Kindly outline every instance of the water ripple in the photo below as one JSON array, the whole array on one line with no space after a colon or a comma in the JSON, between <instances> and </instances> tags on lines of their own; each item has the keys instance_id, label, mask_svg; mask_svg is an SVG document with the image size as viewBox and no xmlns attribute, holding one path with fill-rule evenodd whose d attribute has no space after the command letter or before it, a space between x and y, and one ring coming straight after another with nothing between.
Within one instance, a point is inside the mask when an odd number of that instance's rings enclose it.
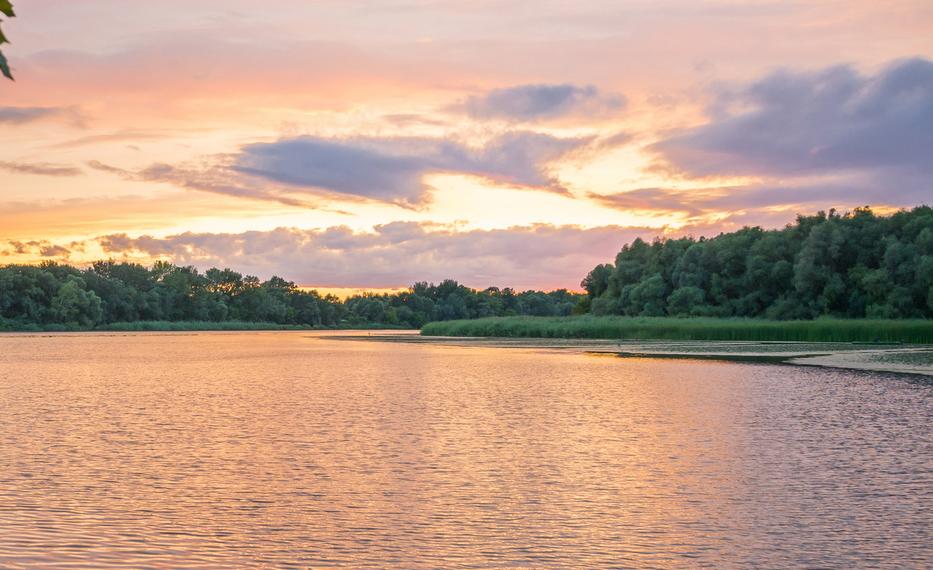
<instances>
[{"instance_id":1,"label":"water ripple","mask_svg":"<svg viewBox=\"0 0 933 570\"><path fill-rule=\"evenodd\" d=\"M455 567L931 567L930 514L933 498L933 386L882 375L760 365L603 358L537 350L341 342L309 338L308 333L0 336L0 568Z\"/></svg>"}]
</instances>

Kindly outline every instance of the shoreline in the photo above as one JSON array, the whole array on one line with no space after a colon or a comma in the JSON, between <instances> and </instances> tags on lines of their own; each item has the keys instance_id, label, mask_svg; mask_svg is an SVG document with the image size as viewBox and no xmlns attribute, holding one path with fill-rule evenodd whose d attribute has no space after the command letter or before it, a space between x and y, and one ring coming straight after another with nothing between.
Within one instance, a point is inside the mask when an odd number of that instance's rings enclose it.
<instances>
[{"instance_id":1,"label":"shoreline","mask_svg":"<svg viewBox=\"0 0 933 570\"><path fill-rule=\"evenodd\" d=\"M358 335L324 336L319 338L348 341L387 342L459 347L494 348L510 348L540 350L575 350L581 353L626 358L645 358L731 362L813 367L908 375L928 380L933 378L933 345L915 344L847 342L697 341L574 339L519 338L511 337L453 337L387 333L367 336Z\"/></svg>"},{"instance_id":2,"label":"shoreline","mask_svg":"<svg viewBox=\"0 0 933 570\"><path fill-rule=\"evenodd\" d=\"M642 358L668 360L688 360L812 367L906 375L930 381L933 377L933 344L844 342L689 340L680 341L662 340L533 338L529 337L429 336L411 329L276 327L254 327L250 328L172 328L37 330L1 331L0 337L49 336L82 334L127 335L146 333L165 333L184 334L236 332L288 332L323 333L308 337L324 340L355 341L429 345L468 348L508 348L529 350L572 351L584 354L622 358Z\"/></svg>"},{"instance_id":3,"label":"shoreline","mask_svg":"<svg viewBox=\"0 0 933 570\"><path fill-rule=\"evenodd\" d=\"M340 326L313 326L241 321L221 321L217 322L199 321L139 321L135 322L121 322L93 327L68 326L58 325L0 329L0 334L21 334L76 333L135 332L217 332L304 331L329 331L362 330L394 331L409 330L403 327L363 324Z\"/></svg>"}]
</instances>

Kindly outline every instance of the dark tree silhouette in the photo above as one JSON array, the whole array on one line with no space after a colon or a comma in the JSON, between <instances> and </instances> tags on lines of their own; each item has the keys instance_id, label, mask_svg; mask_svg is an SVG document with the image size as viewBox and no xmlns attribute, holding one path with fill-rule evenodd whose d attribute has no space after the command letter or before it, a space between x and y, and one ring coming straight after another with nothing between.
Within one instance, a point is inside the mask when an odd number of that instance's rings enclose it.
<instances>
[{"instance_id":1,"label":"dark tree silhouette","mask_svg":"<svg viewBox=\"0 0 933 570\"><path fill-rule=\"evenodd\" d=\"M15 13L12 4L9 0L0 0L0 13L10 18L15 17ZM13 77L7 60L1 50L0 52L0 72L4 76L13 81ZM9 43L1 28L0 30L0 44Z\"/></svg>"}]
</instances>

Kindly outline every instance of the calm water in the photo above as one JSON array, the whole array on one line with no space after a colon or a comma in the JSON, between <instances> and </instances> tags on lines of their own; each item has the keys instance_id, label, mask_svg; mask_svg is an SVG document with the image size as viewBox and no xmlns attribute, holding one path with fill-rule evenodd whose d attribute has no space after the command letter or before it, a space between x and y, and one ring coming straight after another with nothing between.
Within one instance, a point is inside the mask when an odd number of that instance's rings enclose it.
<instances>
[{"instance_id":1,"label":"calm water","mask_svg":"<svg viewBox=\"0 0 933 570\"><path fill-rule=\"evenodd\" d=\"M307 333L216 333L212 334L0 336L0 567L438 567L737 567L744 566L921 567L933 565L933 386L901 377L763 365L621 359L545 350L472 348L324 340Z\"/></svg>"}]
</instances>

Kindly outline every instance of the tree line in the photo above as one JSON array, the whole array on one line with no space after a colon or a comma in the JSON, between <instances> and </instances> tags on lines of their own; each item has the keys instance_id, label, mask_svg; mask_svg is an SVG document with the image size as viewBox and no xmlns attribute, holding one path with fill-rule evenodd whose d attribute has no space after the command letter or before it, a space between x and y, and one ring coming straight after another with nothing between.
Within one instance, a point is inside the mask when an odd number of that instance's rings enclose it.
<instances>
[{"instance_id":1,"label":"tree line","mask_svg":"<svg viewBox=\"0 0 933 570\"><path fill-rule=\"evenodd\" d=\"M821 316L852 318L933 318L933 208L922 206L884 216L863 207L842 215L834 210L801 217L779 231L750 227L711 238L638 239L622 248L613 263L598 265L580 283L586 295L563 290L549 292L491 288L476 291L453 280L414 283L408 290L392 294L362 294L343 299L300 288L294 283L275 276L266 281L228 269L199 270L162 261L149 266L111 260L97 262L84 269L56 263L0 266L0 330L79 328L144 321L244 322L317 327L385 326L419 328L430 322L498 316L564 316L575 314L646 316L764 317L770 319L811 319Z\"/></svg>"},{"instance_id":2,"label":"tree line","mask_svg":"<svg viewBox=\"0 0 933 570\"><path fill-rule=\"evenodd\" d=\"M754 226L708 238L657 239L650 243L638 239L622 248L613 263L598 265L580 283L586 291L585 310L596 315L744 317L762 317L770 319L811 319L823 316L851 318L933 318L933 208L923 206L879 216L866 207L842 214L834 210L801 217L783 229L767 231Z\"/></svg>"},{"instance_id":3,"label":"tree line","mask_svg":"<svg viewBox=\"0 0 933 570\"><path fill-rule=\"evenodd\" d=\"M149 267L138 264L110 260L96 262L85 269L49 262L38 265L9 265L0 267L0 330L91 328L101 325L147 321L246 322L319 327L388 326L418 328L431 321L492 316L527 315L552 316L568 315L582 300L584 296L563 290L548 292L490 288L478 291L449 279L438 284L416 283L409 290L394 294L362 294L343 299L303 289L277 276L265 281L227 269L212 268L202 273L195 268L160 261Z\"/></svg>"}]
</instances>

